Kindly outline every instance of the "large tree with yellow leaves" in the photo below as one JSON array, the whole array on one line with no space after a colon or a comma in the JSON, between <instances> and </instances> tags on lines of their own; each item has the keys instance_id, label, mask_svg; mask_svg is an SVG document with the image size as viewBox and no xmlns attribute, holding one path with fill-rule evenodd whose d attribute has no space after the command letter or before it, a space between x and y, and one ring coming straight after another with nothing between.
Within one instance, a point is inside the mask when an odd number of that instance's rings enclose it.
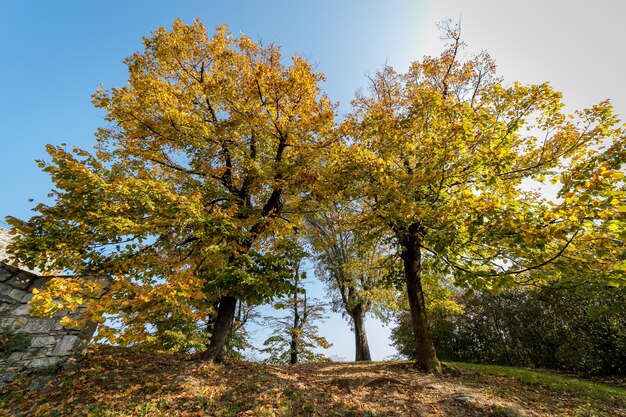
<instances>
[{"instance_id":1,"label":"large tree with yellow leaves","mask_svg":"<svg viewBox=\"0 0 626 417\"><path fill-rule=\"evenodd\" d=\"M194 322L211 314L212 338L203 358L220 360L224 354L233 323L237 300L258 304L289 289L289 259L295 248L294 230L298 222L297 214L317 177L319 158L323 156L334 117L333 107L318 87L324 76L313 71L308 61L295 55L287 66L277 46L258 44L245 36L235 37L222 25L211 38L198 20L190 26L176 20L171 31L161 28L144 40L145 50L128 57L129 80L125 87L97 91L93 98L94 105L105 111L108 125L97 132L97 147L94 153L75 148L71 151L59 146L47 146L52 161L39 163L54 181L54 203L37 205L38 214L27 221L10 219L16 237L12 249L22 261L48 269L66 269L82 275L108 273L116 278L108 294L91 304L87 315L96 321L103 312L121 319L120 327L101 327L100 335L122 344L149 338L150 323L170 316ZM65 279L50 283L48 294L39 293L32 304L42 313L58 309L49 294L60 296L72 308L86 299L80 287Z\"/></svg>"},{"instance_id":2,"label":"large tree with yellow leaves","mask_svg":"<svg viewBox=\"0 0 626 417\"><path fill-rule=\"evenodd\" d=\"M423 265L425 261L441 276L454 276L456 284L471 288L487 288L495 291L508 285L536 284L574 274L616 285L624 284L624 220L626 208L622 165L626 157L624 132L609 103L605 102L572 115L563 114L561 96L547 84L535 85L505 84L496 76L494 62L484 53L465 61L460 59L462 44L457 30L448 27L449 46L438 58L427 57L413 64L405 75L386 67L371 78L370 94L358 94L353 103L353 110L343 125L344 145L337 146L329 169L338 197L359 202L360 211L354 224L366 228L370 234L393 238L404 267L404 282L410 307L410 316L417 349L417 366L429 372L438 372L440 368L430 335L422 282ZM558 198L551 200L532 190L532 185L550 181L558 188Z\"/></svg>"}]
</instances>

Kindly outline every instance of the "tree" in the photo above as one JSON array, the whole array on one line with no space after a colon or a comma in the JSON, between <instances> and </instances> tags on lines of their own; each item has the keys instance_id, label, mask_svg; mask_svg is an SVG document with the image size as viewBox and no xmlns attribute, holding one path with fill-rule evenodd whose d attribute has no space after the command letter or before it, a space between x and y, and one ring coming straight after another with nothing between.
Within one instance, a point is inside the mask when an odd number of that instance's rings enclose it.
<instances>
[{"instance_id":1,"label":"tree","mask_svg":"<svg viewBox=\"0 0 626 417\"><path fill-rule=\"evenodd\" d=\"M309 240L316 251L316 270L319 276L326 284L332 296L334 308L350 318L355 336L355 361L370 361L371 357L365 325L365 316L373 311L381 317L381 310L392 304L395 299L395 292L387 278L389 268L388 263L394 261L387 256L384 245L373 236L359 235L351 227L349 217L350 209L335 202L329 204L327 208L305 218Z\"/></svg>"},{"instance_id":2,"label":"tree","mask_svg":"<svg viewBox=\"0 0 626 417\"><path fill-rule=\"evenodd\" d=\"M622 166L626 151L623 131L608 101L571 115L562 113L561 95L546 84L537 85L505 84L496 75L493 62L485 52L464 62L460 59L462 46L458 29L448 26L449 47L437 58L427 57L413 64L405 75L387 66L371 78L370 94L357 94L352 112L341 128L345 141L335 148L328 187L334 186L333 193L362 203L359 224L375 233L393 238L404 267L404 277L416 350L416 365L428 372L439 372L440 368L430 333L421 273L424 261L432 262L442 276L453 275L458 286L496 290L513 285L539 283L555 279L566 273L587 274L615 283L624 283L624 195ZM528 185L549 181L561 185L557 201L549 201Z\"/></svg>"},{"instance_id":3,"label":"tree","mask_svg":"<svg viewBox=\"0 0 626 417\"><path fill-rule=\"evenodd\" d=\"M325 307L316 300L307 299L307 294L303 284L306 279L306 272L299 273L299 261L293 276L293 290L289 296L275 303L275 308L279 310L287 310L289 314L281 318L267 317L268 325L274 329L273 334L263 343L266 347L261 351L270 354L268 361L273 363L294 364L301 362L321 361L327 359L324 355L314 351L318 348L328 349L331 345L324 337L318 335L318 326L314 323L324 319Z\"/></svg>"},{"instance_id":4,"label":"tree","mask_svg":"<svg viewBox=\"0 0 626 417\"><path fill-rule=\"evenodd\" d=\"M289 260L296 249L293 236L310 184L318 179L318 159L323 157L334 116L333 107L318 87L324 75L313 72L307 61L295 55L290 66L284 64L278 46L263 46L244 36L236 38L222 25L210 39L199 20L188 26L176 19L170 32L161 27L144 40L145 50L128 57L129 80L126 86L108 91L101 89L93 96L93 104L106 112L107 127L98 130L95 153L75 148L70 152L62 146L47 146L52 162L38 162L54 181L53 205L40 204L34 209L39 213L27 221L8 218L16 235L12 249L22 261L48 269L67 269L82 275L107 272L116 278L107 295L91 305L89 314L96 320L103 312L119 316L123 325L119 329L102 327L102 334L123 345L145 337L150 316L174 309L202 320L217 302L210 344L203 357L221 361L231 332L238 299L254 305L289 290ZM43 312L50 307L43 296L33 301ZM79 286L74 288L64 298L80 299ZM66 285L58 282L50 287Z\"/></svg>"}]
</instances>

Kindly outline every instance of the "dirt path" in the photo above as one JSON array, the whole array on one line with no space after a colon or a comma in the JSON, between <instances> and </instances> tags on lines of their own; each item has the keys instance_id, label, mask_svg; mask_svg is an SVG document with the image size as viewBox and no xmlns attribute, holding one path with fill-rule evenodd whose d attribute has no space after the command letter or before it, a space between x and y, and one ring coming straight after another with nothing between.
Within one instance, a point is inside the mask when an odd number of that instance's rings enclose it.
<instances>
[{"instance_id":1,"label":"dirt path","mask_svg":"<svg viewBox=\"0 0 626 417\"><path fill-rule=\"evenodd\" d=\"M357 409L364 413L389 416L511 416L595 415L584 413L591 408L581 400L547 390L532 388L507 378L490 377L457 370L449 370L442 376L427 375L416 370L408 363L333 363L329 364L306 364L289 367L272 367L271 372L281 379L288 381L301 392L307 400L320 404L319 397L328 397L327 406L328 415L333 415L332 407L337 404L350 409ZM607 404L595 408L600 415L613 416L626 416L626 411Z\"/></svg>"}]
</instances>

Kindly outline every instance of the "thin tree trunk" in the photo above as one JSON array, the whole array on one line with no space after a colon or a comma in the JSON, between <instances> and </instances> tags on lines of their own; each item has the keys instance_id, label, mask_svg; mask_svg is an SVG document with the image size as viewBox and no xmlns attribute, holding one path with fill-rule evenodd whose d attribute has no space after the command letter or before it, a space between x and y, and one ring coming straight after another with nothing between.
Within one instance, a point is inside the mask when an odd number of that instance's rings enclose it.
<instances>
[{"instance_id":1,"label":"thin tree trunk","mask_svg":"<svg viewBox=\"0 0 626 417\"><path fill-rule=\"evenodd\" d=\"M437 358L435 350L430 332L423 291L421 283L421 253L419 244L420 238L420 226L415 224L410 226L407 234L401 238L402 252L401 256L403 260L405 275L407 286L407 293L410 309L411 323L415 340L416 352L416 366L421 369L429 373L441 373L441 366Z\"/></svg>"},{"instance_id":2,"label":"thin tree trunk","mask_svg":"<svg viewBox=\"0 0 626 417\"><path fill-rule=\"evenodd\" d=\"M297 290L294 294L293 306L294 308L294 317L293 326L291 334L290 351L290 364L294 364L298 363L298 343L297 332L299 328L300 324L300 318L298 310L297 297Z\"/></svg>"},{"instance_id":3,"label":"thin tree trunk","mask_svg":"<svg viewBox=\"0 0 626 417\"><path fill-rule=\"evenodd\" d=\"M290 364L297 364L298 360L298 335L297 333L300 327L300 319L298 301L299 279L300 279L299 272L300 263L298 263L295 269L294 280L294 289L292 302L293 308L294 319L293 320L293 326L291 330L290 355ZM305 302L303 313L305 315L306 304Z\"/></svg>"},{"instance_id":4,"label":"thin tree trunk","mask_svg":"<svg viewBox=\"0 0 626 417\"><path fill-rule=\"evenodd\" d=\"M202 353L201 358L204 360L209 360L217 362L223 362L227 355L227 348L233 327L234 318L237 304L236 298L231 296L224 296L220 299L218 308L208 349Z\"/></svg>"},{"instance_id":5,"label":"thin tree trunk","mask_svg":"<svg viewBox=\"0 0 626 417\"><path fill-rule=\"evenodd\" d=\"M365 315L363 310L363 306L360 304L350 312L354 323L355 345L355 361L371 361L371 356L369 348L365 326Z\"/></svg>"},{"instance_id":6,"label":"thin tree trunk","mask_svg":"<svg viewBox=\"0 0 626 417\"><path fill-rule=\"evenodd\" d=\"M290 359L289 363L292 364L297 364L298 362L298 346L296 333L297 329L295 326L292 330L291 340L290 345Z\"/></svg>"}]
</instances>

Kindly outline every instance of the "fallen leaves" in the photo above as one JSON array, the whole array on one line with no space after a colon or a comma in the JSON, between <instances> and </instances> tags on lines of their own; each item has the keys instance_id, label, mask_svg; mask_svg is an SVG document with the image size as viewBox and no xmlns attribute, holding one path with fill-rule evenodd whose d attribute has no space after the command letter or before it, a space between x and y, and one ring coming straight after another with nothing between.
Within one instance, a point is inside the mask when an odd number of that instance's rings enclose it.
<instances>
[{"instance_id":1,"label":"fallen leaves","mask_svg":"<svg viewBox=\"0 0 626 417\"><path fill-rule=\"evenodd\" d=\"M410 364L401 362L368 363L319 363L282 366L235 361L222 365L206 362L194 362L181 355L157 354L111 347L93 347L85 359L81 369L63 371L56 375L59 382L45 393L28 390L31 377L20 378L0 394L0 417L9 416L18 409L28 416L95 416L119 417L142 416L146 417L247 416L271 417L276 416L478 416L543 416L572 414L586 407L611 416L626 416L625 411L614 404L588 404L582 399L524 385L508 378L489 376L463 370L446 371L443 376L427 375L415 370Z\"/></svg>"}]
</instances>

